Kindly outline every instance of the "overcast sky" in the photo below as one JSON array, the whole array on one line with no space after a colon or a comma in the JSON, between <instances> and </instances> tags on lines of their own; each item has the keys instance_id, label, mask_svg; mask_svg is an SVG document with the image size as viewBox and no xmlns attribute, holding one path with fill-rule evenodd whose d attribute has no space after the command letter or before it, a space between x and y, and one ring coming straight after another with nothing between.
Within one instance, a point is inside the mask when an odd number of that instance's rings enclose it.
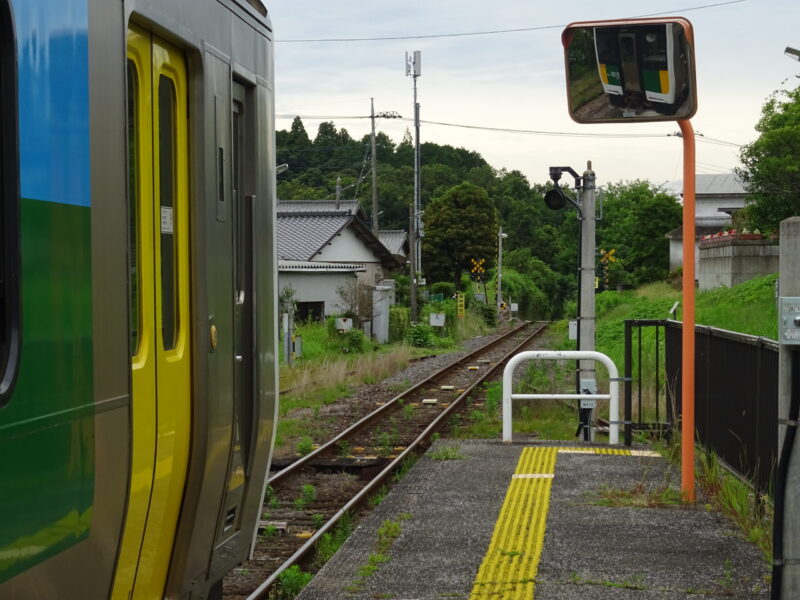
<instances>
[{"instance_id":1,"label":"overcast sky","mask_svg":"<svg viewBox=\"0 0 800 600\"><path fill-rule=\"evenodd\" d=\"M800 48L800 3L796 0L748 0L733 2L706 0L661 0L657 2L498 0L489 3L472 0L378 0L374 1L276 0L268 4L277 41L275 51L277 128L287 130L291 122L286 115L300 115L312 139L321 120L332 120L358 140L369 131L369 119L329 118L369 115L370 98L374 96L376 112L395 110L404 117L413 118L413 80L405 75L405 51L422 50L422 76L417 80L422 119L456 124L579 134L657 134L656 138L559 137L515 134L422 124L421 140L464 147L479 152L495 169L521 170L532 182L545 183L550 165L569 165L581 172L591 159L599 184L645 178L656 184L682 178L682 141L668 135L678 131L677 123L576 125L567 114L561 31L567 22L640 16L656 13L685 16L695 29L699 109L691 124L708 139L697 142L697 173L725 173L738 165L738 147L709 140L738 144L752 142L763 101L776 89L797 87L800 63L783 55L786 46ZM339 42L292 42L288 40L433 35L544 27L534 31L421 39ZM406 128L413 130L413 122L380 120L377 127L399 143Z\"/></svg>"}]
</instances>

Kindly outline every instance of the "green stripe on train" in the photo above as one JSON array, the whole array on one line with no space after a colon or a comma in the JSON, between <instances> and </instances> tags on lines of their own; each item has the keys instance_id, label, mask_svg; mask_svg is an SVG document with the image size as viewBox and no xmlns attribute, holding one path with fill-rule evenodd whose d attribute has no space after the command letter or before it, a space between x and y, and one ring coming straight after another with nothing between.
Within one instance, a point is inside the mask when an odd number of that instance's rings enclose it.
<instances>
[{"instance_id":1,"label":"green stripe on train","mask_svg":"<svg viewBox=\"0 0 800 600\"><path fill-rule=\"evenodd\" d=\"M88 537L94 493L95 463L92 333L90 208L23 199L21 206L22 351L18 380L11 399L0 411L0 482L0 583Z\"/></svg>"}]
</instances>

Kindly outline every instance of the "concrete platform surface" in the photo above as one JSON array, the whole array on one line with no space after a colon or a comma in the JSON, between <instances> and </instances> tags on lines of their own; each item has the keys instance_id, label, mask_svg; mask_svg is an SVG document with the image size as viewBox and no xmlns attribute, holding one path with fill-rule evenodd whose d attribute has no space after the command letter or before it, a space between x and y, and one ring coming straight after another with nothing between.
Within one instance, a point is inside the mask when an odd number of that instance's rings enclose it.
<instances>
[{"instance_id":1,"label":"concrete platform surface","mask_svg":"<svg viewBox=\"0 0 800 600\"><path fill-rule=\"evenodd\" d=\"M535 536L535 528L527 525L547 516L539 563L525 572L504 573L510 584L490 591L475 584L479 568L487 555L495 526L524 447L560 445L556 443L528 444L480 441L438 441L394 488L302 592L298 600L465 600L469 599L606 600L695 598L705 600L769 597L768 567L758 548L747 542L726 518L700 504L688 509L675 504L657 508L634 508L599 504L601 489L628 490L644 485L656 490L679 486L680 474L661 457L557 453L553 474L533 476L546 479L550 503L539 491L535 501L524 506L510 503L502 509L520 523L517 534L495 542L490 553L503 554L507 564L520 564L534 553L533 546L518 551ZM463 458L443 460L445 446L456 447Z\"/></svg>"}]
</instances>

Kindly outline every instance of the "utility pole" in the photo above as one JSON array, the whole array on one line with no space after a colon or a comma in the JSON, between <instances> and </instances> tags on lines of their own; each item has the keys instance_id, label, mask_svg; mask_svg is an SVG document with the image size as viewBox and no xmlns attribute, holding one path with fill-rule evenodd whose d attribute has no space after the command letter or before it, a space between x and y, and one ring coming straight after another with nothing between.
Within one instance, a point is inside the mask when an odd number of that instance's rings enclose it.
<instances>
[{"instance_id":1,"label":"utility pole","mask_svg":"<svg viewBox=\"0 0 800 600\"><path fill-rule=\"evenodd\" d=\"M376 140L375 118L387 118L392 119L403 118L399 114L394 111L382 112L376 115L374 111L374 99L371 97L371 165L372 187L372 227L373 233L377 238L379 234L379 224L378 217L379 213L378 206L377 181L377 163Z\"/></svg>"},{"instance_id":2,"label":"utility pole","mask_svg":"<svg viewBox=\"0 0 800 600\"><path fill-rule=\"evenodd\" d=\"M379 234L378 207L377 182L376 155L376 140L375 123L374 98L371 98L371 166L372 188L372 227L373 233L377 238Z\"/></svg>"},{"instance_id":3,"label":"utility pole","mask_svg":"<svg viewBox=\"0 0 800 600\"><path fill-rule=\"evenodd\" d=\"M417 100L417 79L421 74L421 51L414 51L411 57L406 52L406 76L412 76L413 82L414 110L415 140L414 167L414 213L413 217L415 234L411 241L415 246L414 279L422 271L421 264L421 240L424 235L422 224L420 217L422 215L420 193L421 188L420 179L420 106Z\"/></svg>"}]
</instances>

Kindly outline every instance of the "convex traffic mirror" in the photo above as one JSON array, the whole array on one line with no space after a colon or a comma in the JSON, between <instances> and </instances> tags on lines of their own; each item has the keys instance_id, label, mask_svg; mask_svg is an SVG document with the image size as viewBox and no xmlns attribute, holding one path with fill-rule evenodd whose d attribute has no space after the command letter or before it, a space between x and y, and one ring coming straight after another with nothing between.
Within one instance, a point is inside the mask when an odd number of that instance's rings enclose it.
<instances>
[{"instance_id":1,"label":"convex traffic mirror","mask_svg":"<svg viewBox=\"0 0 800 600\"><path fill-rule=\"evenodd\" d=\"M569 111L575 121L582 123L675 120L691 118L697 110L692 25L681 17L663 19L642 19L619 21L580 22L568 25L562 34L564 48Z\"/></svg>"}]
</instances>

